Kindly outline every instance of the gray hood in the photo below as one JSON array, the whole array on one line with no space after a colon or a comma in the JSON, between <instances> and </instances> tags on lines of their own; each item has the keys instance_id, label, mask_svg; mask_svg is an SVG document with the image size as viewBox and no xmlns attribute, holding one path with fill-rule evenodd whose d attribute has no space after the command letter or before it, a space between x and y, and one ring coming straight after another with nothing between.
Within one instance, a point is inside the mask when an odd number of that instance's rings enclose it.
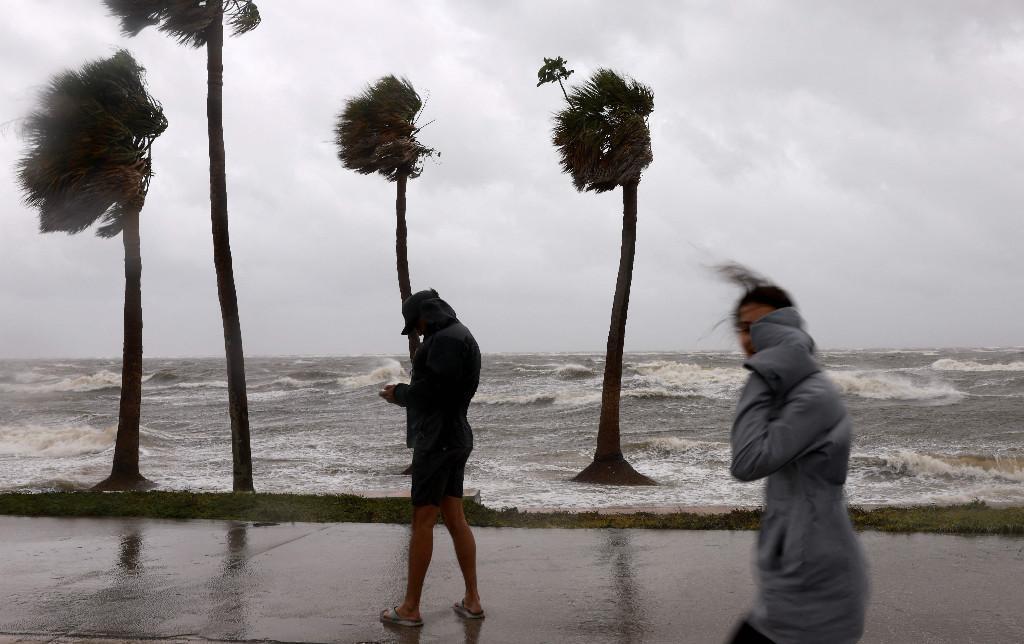
<instances>
[{"instance_id":1,"label":"gray hood","mask_svg":"<svg viewBox=\"0 0 1024 644\"><path fill-rule=\"evenodd\" d=\"M836 387L822 374L813 354L814 342L803 329L801 317L794 308L781 308L751 325L751 338L756 352L744 365L752 371L739 401L731 435L732 452L731 473L743 482L766 478L765 503L757 549L760 592L749 623L772 641L790 644L855 644L863 634L869 589L864 557L848 515L843 487L847 477L852 429L850 420Z\"/></svg>"},{"instance_id":2,"label":"gray hood","mask_svg":"<svg viewBox=\"0 0 1024 644\"><path fill-rule=\"evenodd\" d=\"M761 375L775 393L785 394L796 384L821 370L813 355L815 345L813 339L804 331L802 318L795 308L787 307L775 311L763 317L751 326L751 338L756 351L755 355L744 363L745 367Z\"/></svg>"}]
</instances>

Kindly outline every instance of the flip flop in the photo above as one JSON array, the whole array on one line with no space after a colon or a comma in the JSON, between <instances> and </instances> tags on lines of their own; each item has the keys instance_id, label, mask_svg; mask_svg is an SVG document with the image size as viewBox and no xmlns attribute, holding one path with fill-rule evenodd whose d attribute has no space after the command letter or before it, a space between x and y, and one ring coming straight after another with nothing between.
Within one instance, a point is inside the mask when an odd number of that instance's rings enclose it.
<instances>
[{"instance_id":1,"label":"flip flop","mask_svg":"<svg viewBox=\"0 0 1024 644\"><path fill-rule=\"evenodd\" d=\"M482 619L486 616L483 610L477 613L472 612L466 607L463 599L453 605L453 610L462 618L475 620Z\"/></svg>"},{"instance_id":2,"label":"flip flop","mask_svg":"<svg viewBox=\"0 0 1024 644\"><path fill-rule=\"evenodd\" d=\"M380 620L382 623L400 626L411 627L422 627L424 623L422 619L415 619L403 618L397 613L397 606L381 612L380 616Z\"/></svg>"}]
</instances>

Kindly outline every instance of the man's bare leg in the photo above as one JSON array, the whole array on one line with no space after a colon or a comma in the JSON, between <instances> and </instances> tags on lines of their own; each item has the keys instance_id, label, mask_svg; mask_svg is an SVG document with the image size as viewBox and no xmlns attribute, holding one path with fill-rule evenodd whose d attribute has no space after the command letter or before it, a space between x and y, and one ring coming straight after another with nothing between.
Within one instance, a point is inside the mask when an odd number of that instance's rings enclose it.
<instances>
[{"instance_id":1,"label":"man's bare leg","mask_svg":"<svg viewBox=\"0 0 1024 644\"><path fill-rule=\"evenodd\" d=\"M431 560L433 542L432 537L439 510L438 506L426 505L414 507L412 526L412 534L410 540L407 588L405 599L397 608L399 616L409 619L421 619L419 607L424 581Z\"/></svg>"},{"instance_id":2,"label":"man's bare leg","mask_svg":"<svg viewBox=\"0 0 1024 644\"><path fill-rule=\"evenodd\" d=\"M476 548L475 539L466 519L463 510L462 498L447 496L442 499L441 511L446 526L452 538L459 565L465 581L465 587L464 606L473 613L479 613L482 609L477 585L476 562Z\"/></svg>"}]
</instances>

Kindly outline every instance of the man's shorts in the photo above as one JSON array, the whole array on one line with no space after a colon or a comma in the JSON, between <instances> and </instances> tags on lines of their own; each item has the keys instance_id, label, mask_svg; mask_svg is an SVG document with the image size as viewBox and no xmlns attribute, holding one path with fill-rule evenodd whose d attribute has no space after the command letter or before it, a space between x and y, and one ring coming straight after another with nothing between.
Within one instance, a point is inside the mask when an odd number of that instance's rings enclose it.
<instances>
[{"instance_id":1,"label":"man's shorts","mask_svg":"<svg viewBox=\"0 0 1024 644\"><path fill-rule=\"evenodd\" d=\"M411 498L413 506L424 506L429 505L440 506L443 498L447 496L462 498L465 466L472 448L449 447L444 449L434 449L427 452L414 451L412 467L412 487Z\"/></svg>"}]
</instances>

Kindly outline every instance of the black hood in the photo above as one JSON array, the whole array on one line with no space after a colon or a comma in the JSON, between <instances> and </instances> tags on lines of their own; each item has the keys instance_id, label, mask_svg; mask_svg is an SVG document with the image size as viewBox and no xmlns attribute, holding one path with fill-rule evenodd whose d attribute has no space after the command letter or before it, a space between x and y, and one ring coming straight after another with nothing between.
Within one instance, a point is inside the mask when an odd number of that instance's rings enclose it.
<instances>
[{"instance_id":1,"label":"black hood","mask_svg":"<svg viewBox=\"0 0 1024 644\"><path fill-rule=\"evenodd\" d=\"M435 290L429 289L412 294L403 304L402 309L405 325L402 331L403 336L412 332L419 319L425 319L427 323L426 333L430 334L449 325L457 320L456 312L448 303L441 299Z\"/></svg>"}]
</instances>

